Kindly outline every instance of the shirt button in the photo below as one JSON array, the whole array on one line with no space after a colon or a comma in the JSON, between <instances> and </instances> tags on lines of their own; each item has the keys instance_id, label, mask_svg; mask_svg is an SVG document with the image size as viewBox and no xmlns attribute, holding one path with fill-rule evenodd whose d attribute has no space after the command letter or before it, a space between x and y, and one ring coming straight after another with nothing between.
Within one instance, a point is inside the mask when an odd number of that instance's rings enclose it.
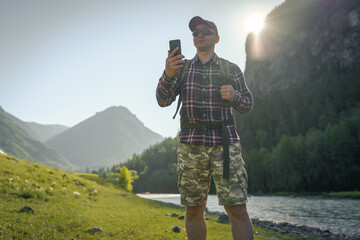
<instances>
[{"instance_id":1,"label":"shirt button","mask_svg":"<svg viewBox=\"0 0 360 240\"><path fill-rule=\"evenodd\" d=\"M203 116L204 117L207 115L204 113Z\"/></svg>"},{"instance_id":2,"label":"shirt button","mask_svg":"<svg viewBox=\"0 0 360 240\"><path fill-rule=\"evenodd\" d=\"M205 91L205 88L201 89L204 91Z\"/></svg>"}]
</instances>

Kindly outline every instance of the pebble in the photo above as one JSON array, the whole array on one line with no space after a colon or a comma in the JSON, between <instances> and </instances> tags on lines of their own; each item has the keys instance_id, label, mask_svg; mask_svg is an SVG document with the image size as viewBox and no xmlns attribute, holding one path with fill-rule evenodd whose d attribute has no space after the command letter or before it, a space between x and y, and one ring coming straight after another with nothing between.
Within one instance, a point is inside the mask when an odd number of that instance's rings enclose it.
<instances>
[{"instance_id":1,"label":"pebble","mask_svg":"<svg viewBox=\"0 0 360 240\"><path fill-rule=\"evenodd\" d=\"M29 212L34 213L34 210L29 206L25 205L25 206L19 209L19 212Z\"/></svg>"},{"instance_id":2,"label":"pebble","mask_svg":"<svg viewBox=\"0 0 360 240\"><path fill-rule=\"evenodd\" d=\"M87 231L93 233L98 232L102 232L102 229L99 227L94 227L90 229Z\"/></svg>"},{"instance_id":3,"label":"pebble","mask_svg":"<svg viewBox=\"0 0 360 240\"><path fill-rule=\"evenodd\" d=\"M218 221L221 223L226 224L230 223L230 220L228 216L229 215L223 214L221 216L220 214Z\"/></svg>"},{"instance_id":4,"label":"pebble","mask_svg":"<svg viewBox=\"0 0 360 240\"><path fill-rule=\"evenodd\" d=\"M176 226L171 230L176 233L180 233L181 230L179 226Z\"/></svg>"}]
</instances>

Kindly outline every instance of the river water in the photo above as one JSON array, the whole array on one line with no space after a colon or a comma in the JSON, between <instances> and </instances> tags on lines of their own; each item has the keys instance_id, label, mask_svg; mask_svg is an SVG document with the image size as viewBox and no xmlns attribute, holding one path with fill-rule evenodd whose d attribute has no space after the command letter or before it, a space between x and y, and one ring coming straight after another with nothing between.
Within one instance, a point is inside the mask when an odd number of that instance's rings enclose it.
<instances>
[{"instance_id":1,"label":"river water","mask_svg":"<svg viewBox=\"0 0 360 240\"><path fill-rule=\"evenodd\" d=\"M360 199L345 199L333 198L311 197L291 197L269 196L249 196L247 205L250 216L262 220L278 222L287 222L293 224L319 228L323 230L329 230L333 233L338 234L344 234L350 236L360 235ZM141 197L160 201L180 205L180 194L137 194ZM209 195L207 206L208 210L212 212L225 212L222 206L218 206L218 201L216 195Z\"/></svg>"}]
</instances>

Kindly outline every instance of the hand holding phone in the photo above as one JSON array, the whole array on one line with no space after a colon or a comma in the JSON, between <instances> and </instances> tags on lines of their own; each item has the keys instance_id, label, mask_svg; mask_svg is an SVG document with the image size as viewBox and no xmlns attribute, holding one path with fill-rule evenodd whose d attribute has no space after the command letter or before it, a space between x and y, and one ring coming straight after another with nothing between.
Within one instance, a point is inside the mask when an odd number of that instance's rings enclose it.
<instances>
[{"instance_id":1,"label":"hand holding phone","mask_svg":"<svg viewBox=\"0 0 360 240\"><path fill-rule=\"evenodd\" d=\"M178 46L179 48L176 52L174 56L181 55L181 44L180 39L175 39L177 40L170 40L169 43L170 49L170 53L172 53Z\"/></svg>"},{"instance_id":2,"label":"hand holding phone","mask_svg":"<svg viewBox=\"0 0 360 240\"><path fill-rule=\"evenodd\" d=\"M184 57L181 53L181 43L179 39L175 39L177 40L170 40L169 42L170 50L168 56L167 60L166 58L166 63L165 74L168 78L172 79L178 69L182 68L182 64L185 62L181 59Z\"/></svg>"}]
</instances>

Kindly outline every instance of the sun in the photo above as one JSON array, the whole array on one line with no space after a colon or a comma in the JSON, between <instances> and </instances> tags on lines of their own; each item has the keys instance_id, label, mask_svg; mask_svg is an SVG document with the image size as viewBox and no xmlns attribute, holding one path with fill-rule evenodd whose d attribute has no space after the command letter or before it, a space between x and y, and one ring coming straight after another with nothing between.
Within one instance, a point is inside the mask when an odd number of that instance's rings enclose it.
<instances>
[{"instance_id":1,"label":"sun","mask_svg":"<svg viewBox=\"0 0 360 240\"><path fill-rule=\"evenodd\" d=\"M252 32L256 34L258 34L265 26L265 14L264 14L260 12L255 12L250 14L246 17L245 24L245 28L247 32Z\"/></svg>"}]
</instances>

